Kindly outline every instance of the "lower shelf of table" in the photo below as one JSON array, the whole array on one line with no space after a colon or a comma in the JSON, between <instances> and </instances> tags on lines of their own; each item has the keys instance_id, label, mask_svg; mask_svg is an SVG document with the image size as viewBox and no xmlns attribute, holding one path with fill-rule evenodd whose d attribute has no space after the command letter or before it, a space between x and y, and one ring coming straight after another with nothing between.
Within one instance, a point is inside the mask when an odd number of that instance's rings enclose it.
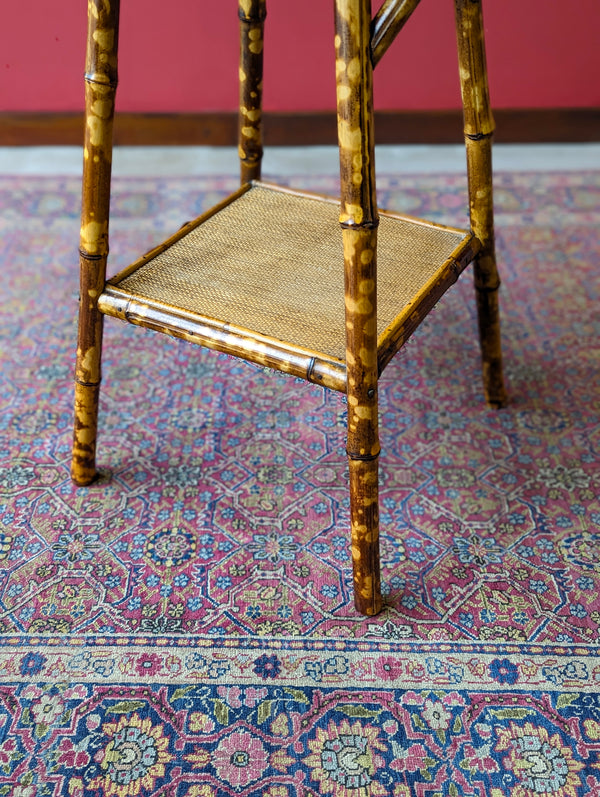
<instances>
[{"instance_id":1,"label":"lower shelf of table","mask_svg":"<svg viewBox=\"0 0 600 797\"><path fill-rule=\"evenodd\" d=\"M98 304L103 313L170 334L344 391L346 387L345 360L344 258L339 218L339 200L259 183L249 184L157 247L108 282ZM377 263L378 299L378 355L380 371L424 318L430 309L477 253L479 244L471 233L381 211L378 235Z\"/></svg>"}]
</instances>

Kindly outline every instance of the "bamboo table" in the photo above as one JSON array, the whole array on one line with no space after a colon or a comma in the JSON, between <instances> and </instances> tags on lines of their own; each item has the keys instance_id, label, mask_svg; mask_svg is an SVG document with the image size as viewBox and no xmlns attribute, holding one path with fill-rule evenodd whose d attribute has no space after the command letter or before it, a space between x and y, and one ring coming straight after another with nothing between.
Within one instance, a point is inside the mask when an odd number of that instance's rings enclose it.
<instances>
[{"instance_id":1,"label":"bamboo table","mask_svg":"<svg viewBox=\"0 0 600 797\"><path fill-rule=\"evenodd\" d=\"M335 56L341 196L332 198L261 183L263 47L266 0L239 0L241 36L239 142L241 189L106 281L114 104L117 82L118 0L90 0L86 70L86 122L81 237L80 315L75 388L75 419L72 476L77 485L91 484L96 477L96 446L103 322L105 314L283 371L348 395L347 452L350 472L351 538L356 609L363 614L373 615L381 610L378 501L378 379L387 364L463 270L473 263L478 308L485 396L491 406L502 406L507 398L503 386L497 292L499 285L494 249L491 144L494 126L489 104L480 0L455 0L460 75L464 110L471 230L459 230L379 209L376 203L372 90L373 70L418 4L418 0L387 0L372 20L369 0L335 0Z\"/></svg>"}]
</instances>

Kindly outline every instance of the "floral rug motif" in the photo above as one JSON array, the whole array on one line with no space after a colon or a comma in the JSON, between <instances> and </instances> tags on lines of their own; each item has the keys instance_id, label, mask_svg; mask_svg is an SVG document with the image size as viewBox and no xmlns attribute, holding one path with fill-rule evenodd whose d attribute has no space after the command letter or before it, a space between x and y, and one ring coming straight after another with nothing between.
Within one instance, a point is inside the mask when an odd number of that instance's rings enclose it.
<instances>
[{"instance_id":1,"label":"floral rug motif","mask_svg":"<svg viewBox=\"0 0 600 797\"><path fill-rule=\"evenodd\" d=\"M473 291L468 270L386 370L380 383L382 572L386 606L377 618L358 617L352 605L343 396L107 318L98 452L103 478L91 488L76 489L69 478L73 362L76 336L79 180L0 177L0 256L3 277L0 339L0 797L142 797L165 794L180 797L368 797L472 797L600 797L600 172L497 174L495 192L506 376L512 403L501 412L486 409L482 397ZM233 179L115 179L111 248L112 273L237 187ZM465 225L466 188L463 176L380 176L380 205L451 225ZM291 184L335 195L335 180L299 178Z\"/></svg>"}]
</instances>

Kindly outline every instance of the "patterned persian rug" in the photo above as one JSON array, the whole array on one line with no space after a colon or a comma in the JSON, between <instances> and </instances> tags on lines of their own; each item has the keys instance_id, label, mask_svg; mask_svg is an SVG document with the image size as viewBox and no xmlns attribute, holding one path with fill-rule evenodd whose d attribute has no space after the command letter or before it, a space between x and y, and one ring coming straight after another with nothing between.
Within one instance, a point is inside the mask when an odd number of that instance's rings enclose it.
<instances>
[{"instance_id":1,"label":"patterned persian rug","mask_svg":"<svg viewBox=\"0 0 600 797\"><path fill-rule=\"evenodd\" d=\"M386 371L381 384L383 571L386 607L377 618L358 618L352 606L344 445L345 403L337 394L111 320L106 325L99 461L104 477L89 489L75 489L69 478L80 186L77 179L1 178L0 527L0 797L231 797L412 797L580 797L600 794L600 173L498 174L496 188L498 250L503 272L503 331L510 407L488 411L482 401L473 295L468 271ZM236 187L231 179L115 180L112 272ZM465 224L466 191L463 177L384 177L380 179L381 205L450 224ZM335 194L335 180L312 179L309 187Z\"/></svg>"}]
</instances>

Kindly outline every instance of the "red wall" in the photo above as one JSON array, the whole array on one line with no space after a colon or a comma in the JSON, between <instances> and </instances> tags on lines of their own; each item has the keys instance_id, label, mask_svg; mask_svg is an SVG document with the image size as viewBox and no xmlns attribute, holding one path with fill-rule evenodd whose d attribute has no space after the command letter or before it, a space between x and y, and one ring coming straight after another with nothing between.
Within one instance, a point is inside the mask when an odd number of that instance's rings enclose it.
<instances>
[{"instance_id":1,"label":"red wall","mask_svg":"<svg viewBox=\"0 0 600 797\"><path fill-rule=\"evenodd\" d=\"M237 17L235 0L180 0L166 3L161 0L122 0L119 108L128 111L174 111L233 110L237 105ZM600 0L579 0L566 5L558 0L485 0L484 5L492 102L497 108L600 106ZM86 0L64 0L49 5L45 0L20 0L4 10L0 39L0 109L8 111L67 111L81 109ZM332 0L306 0L293 4L287 0L270 0L265 53L266 73L264 100L268 110L319 110L334 108ZM459 106L452 0L424 0L375 72L376 107L392 109L445 109ZM164 20L166 8L172 15Z\"/></svg>"}]
</instances>

